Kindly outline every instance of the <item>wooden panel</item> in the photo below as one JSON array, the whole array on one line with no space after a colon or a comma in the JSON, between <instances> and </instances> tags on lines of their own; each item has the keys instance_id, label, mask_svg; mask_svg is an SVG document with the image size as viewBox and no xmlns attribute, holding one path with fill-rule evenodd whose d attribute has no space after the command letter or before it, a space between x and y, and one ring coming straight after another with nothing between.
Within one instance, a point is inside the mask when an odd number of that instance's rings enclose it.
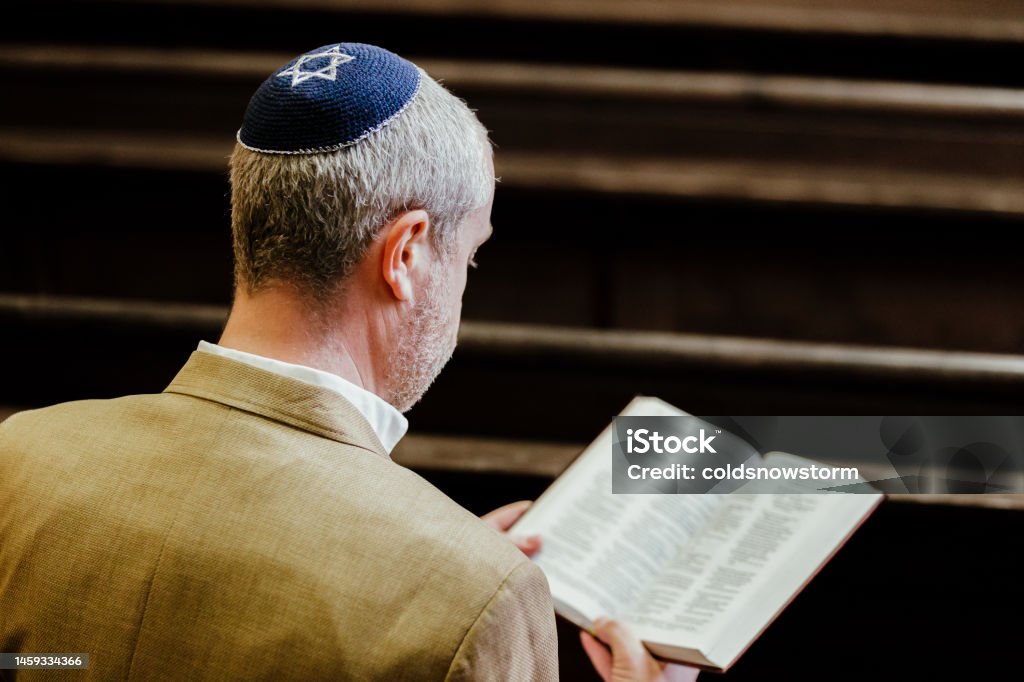
<instances>
[{"instance_id":1,"label":"wooden panel","mask_svg":"<svg viewBox=\"0 0 1024 682\"><path fill-rule=\"evenodd\" d=\"M416 3L261 0L130 2L111 0L52 0L44 5L22 2L19 20L0 25L0 40L184 47L295 50L347 39L379 44L402 54L436 57L578 64L611 64L713 71L746 71L983 84L1022 84L1018 64L1022 50L1020 9L1012 2L961 3L954 0L914 0L896 5L861 0L840 3L776 0L727 2L672 0L540 2L437 2L422 0ZM82 24L92 29L83 35Z\"/></svg>"},{"instance_id":2,"label":"wooden panel","mask_svg":"<svg viewBox=\"0 0 1024 682\"><path fill-rule=\"evenodd\" d=\"M796 31L952 38L982 40L1024 40L1024 12L1019 3L1003 0L979 0L969 3L952 0L901 0L880 3L869 0L732 0L725 2L702 0L529 0L261 0L213 0L210 5L328 10L341 12L354 10L398 13L489 16L511 19L527 17L569 21L683 25L691 24ZM189 4L180 0L148 0L152 3Z\"/></svg>"},{"instance_id":3,"label":"wooden panel","mask_svg":"<svg viewBox=\"0 0 1024 682\"><path fill-rule=\"evenodd\" d=\"M916 347L1024 350L1024 325L1018 325L1013 311L1024 310L1024 282L1016 259L1000 260L964 244L959 249L939 232L915 232L908 226L902 238L867 229L858 235L841 236L842 227L809 225L805 245L786 238L781 227L774 228L776 244L762 244L740 232L722 229L727 235L718 243L712 238L696 239L684 232L674 249L641 248L625 250L611 263L613 328L709 331L741 335L755 334L822 341L882 339ZM998 252L999 246L978 234L976 244L986 251Z\"/></svg>"}]
</instances>

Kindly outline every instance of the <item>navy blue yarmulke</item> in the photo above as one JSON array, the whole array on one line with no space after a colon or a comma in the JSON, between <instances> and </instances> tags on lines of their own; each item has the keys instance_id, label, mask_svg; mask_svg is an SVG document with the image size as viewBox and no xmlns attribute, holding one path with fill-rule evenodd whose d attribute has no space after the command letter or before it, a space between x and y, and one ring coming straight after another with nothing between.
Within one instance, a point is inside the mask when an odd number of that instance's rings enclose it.
<instances>
[{"instance_id":1,"label":"navy blue yarmulke","mask_svg":"<svg viewBox=\"0 0 1024 682\"><path fill-rule=\"evenodd\" d=\"M264 81L249 102L237 139L246 148L259 152L285 154L300 154L332 151L355 143L391 122L413 101L419 89L421 74L414 64L382 48L361 43L339 43L318 48L294 59Z\"/></svg>"}]
</instances>

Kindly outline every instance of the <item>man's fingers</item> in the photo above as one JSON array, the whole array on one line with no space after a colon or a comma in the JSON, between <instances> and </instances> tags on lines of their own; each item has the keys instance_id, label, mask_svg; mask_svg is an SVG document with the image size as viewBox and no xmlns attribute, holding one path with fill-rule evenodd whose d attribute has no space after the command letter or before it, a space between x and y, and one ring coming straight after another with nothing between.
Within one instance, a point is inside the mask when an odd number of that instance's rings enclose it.
<instances>
[{"instance_id":1,"label":"man's fingers","mask_svg":"<svg viewBox=\"0 0 1024 682\"><path fill-rule=\"evenodd\" d=\"M596 638L585 632L581 632L581 639L584 649L598 673L605 682L696 682L699 670L683 665L662 663L653 658L646 650L640 640L623 623L607 618L599 618L594 621L592 631ZM601 643L602 641L611 648L610 652Z\"/></svg>"},{"instance_id":2,"label":"man's fingers","mask_svg":"<svg viewBox=\"0 0 1024 682\"><path fill-rule=\"evenodd\" d=\"M500 532L503 532L513 525L532 504L531 500L524 500L505 505L481 517L483 521Z\"/></svg>"},{"instance_id":3,"label":"man's fingers","mask_svg":"<svg viewBox=\"0 0 1024 682\"><path fill-rule=\"evenodd\" d=\"M612 658L608 648L585 631L580 630L580 634L581 642L584 650L595 669L604 682L610 682L612 671Z\"/></svg>"},{"instance_id":4,"label":"man's fingers","mask_svg":"<svg viewBox=\"0 0 1024 682\"><path fill-rule=\"evenodd\" d=\"M622 622L605 618L599 618L594 622L593 629L594 634L611 648L611 654L617 668L623 668L639 670L646 668L648 654L642 644Z\"/></svg>"},{"instance_id":5,"label":"man's fingers","mask_svg":"<svg viewBox=\"0 0 1024 682\"><path fill-rule=\"evenodd\" d=\"M534 556L541 548L541 538L536 535L523 537L511 536L507 534L508 529L520 518L531 505L533 501L523 500L503 506L481 517L484 522L498 532L504 534L521 552L530 557Z\"/></svg>"},{"instance_id":6,"label":"man's fingers","mask_svg":"<svg viewBox=\"0 0 1024 682\"><path fill-rule=\"evenodd\" d=\"M519 537L509 536L509 538L518 549L523 552L526 556L531 557L535 555L541 548L542 543L540 536L536 535L525 537Z\"/></svg>"}]
</instances>

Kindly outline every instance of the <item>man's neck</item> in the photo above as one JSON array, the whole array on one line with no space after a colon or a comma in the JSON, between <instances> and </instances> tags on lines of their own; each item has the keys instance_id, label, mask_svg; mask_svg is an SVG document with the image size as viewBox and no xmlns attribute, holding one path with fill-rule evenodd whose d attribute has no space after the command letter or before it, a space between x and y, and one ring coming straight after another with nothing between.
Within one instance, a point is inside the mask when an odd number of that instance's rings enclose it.
<instances>
[{"instance_id":1,"label":"man's neck","mask_svg":"<svg viewBox=\"0 0 1024 682\"><path fill-rule=\"evenodd\" d=\"M365 330L368 326L332 324L323 316L343 316L349 318L362 313L357 309L316 313L311 310L296 291L289 287L276 287L251 295L238 291L227 323L218 344L222 346L286 362L312 367L338 376L362 388L379 395L383 387L375 373L372 340L369 334L350 339L344 332L345 328L360 328Z\"/></svg>"}]
</instances>

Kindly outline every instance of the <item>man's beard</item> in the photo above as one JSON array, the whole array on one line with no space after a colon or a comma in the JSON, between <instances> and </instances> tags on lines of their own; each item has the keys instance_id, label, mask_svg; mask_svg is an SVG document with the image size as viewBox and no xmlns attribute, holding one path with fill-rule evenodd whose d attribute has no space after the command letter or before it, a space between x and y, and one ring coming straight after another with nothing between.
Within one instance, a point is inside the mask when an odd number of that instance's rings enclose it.
<instances>
[{"instance_id":1,"label":"man's beard","mask_svg":"<svg viewBox=\"0 0 1024 682\"><path fill-rule=\"evenodd\" d=\"M443 268L437 267L428 280L427 294L416 304L411 316L400 331L387 363L389 397L388 401L403 413L418 402L452 356L456 346L450 312L444 308L449 300L450 286L443 274Z\"/></svg>"}]
</instances>

